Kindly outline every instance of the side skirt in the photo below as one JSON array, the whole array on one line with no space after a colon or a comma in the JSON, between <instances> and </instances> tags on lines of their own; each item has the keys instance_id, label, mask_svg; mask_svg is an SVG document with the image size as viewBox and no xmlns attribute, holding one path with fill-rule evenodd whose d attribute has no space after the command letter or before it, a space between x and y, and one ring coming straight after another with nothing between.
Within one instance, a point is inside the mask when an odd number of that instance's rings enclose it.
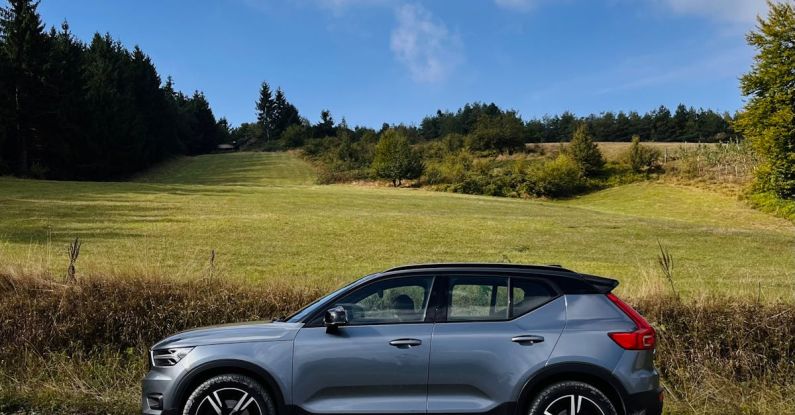
<instances>
[{"instance_id":1,"label":"side skirt","mask_svg":"<svg viewBox=\"0 0 795 415\"><path fill-rule=\"evenodd\" d=\"M516 415L517 406L517 402L508 402L499 405L489 411L483 412L454 413L434 412L414 412L410 413L390 412L376 412L368 413L364 412L348 413L337 412L325 413L315 413L307 411L297 406L291 405L287 405L287 414L292 415L427 415L511 415Z\"/></svg>"}]
</instances>

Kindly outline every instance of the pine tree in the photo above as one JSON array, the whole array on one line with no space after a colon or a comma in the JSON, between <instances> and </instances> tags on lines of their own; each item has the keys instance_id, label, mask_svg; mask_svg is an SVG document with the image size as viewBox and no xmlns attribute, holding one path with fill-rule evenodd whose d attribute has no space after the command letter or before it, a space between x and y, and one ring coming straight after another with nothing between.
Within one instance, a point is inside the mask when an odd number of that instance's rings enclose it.
<instances>
[{"instance_id":1,"label":"pine tree","mask_svg":"<svg viewBox=\"0 0 795 415\"><path fill-rule=\"evenodd\" d=\"M78 173L74 163L76 155L80 153L85 142L83 135L89 119L85 106L84 97L83 57L85 53L84 45L73 36L69 29L68 23L64 21L59 32L53 26L50 33L51 46L45 78L47 99L50 105L51 113L41 131L45 145L42 157L51 177L65 179L75 179Z\"/></svg>"},{"instance_id":2,"label":"pine tree","mask_svg":"<svg viewBox=\"0 0 795 415\"><path fill-rule=\"evenodd\" d=\"M314 135L319 138L336 136L336 133L334 125L334 121L331 114L329 110L322 110L321 113L321 119L319 123L314 126Z\"/></svg>"},{"instance_id":3,"label":"pine tree","mask_svg":"<svg viewBox=\"0 0 795 415\"><path fill-rule=\"evenodd\" d=\"M650 114L651 118L652 139L655 141L672 141L676 134L670 110L664 106L661 106Z\"/></svg>"},{"instance_id":4,"label":"pine tree","mask_svg":"<svg viewBox=\"0 0 795 415\"><path fill-rule=\"evenodd\" d=\"M757 29L747 35L747 42L757 50L752 69L741 78L742 93L750 98L736 124L737 128L752 144L764 160L756 174L756 185L759 191L772 192L783 198L795 198L795 94L795 10L792 4L787 2L779 3L768 1L769 12L767 18L759 18Z\"/></svg>"},{"instance_id":5,"label":"pine tree","mask_svg":"<svg viewBox=\"0 0 795 415\"><path fill-rule=\"evenodd\" d=\"M270 141L273 131L273 125L275 113L275 104L269 84L264 81L261 85L259 98L256 104L257 114L257 122L260 126L263 135L264 141Z\"/></svg>"},{"instance_id":6,"label":"pine tree","mask_svg":"<svg viewBox=\"0 0 795 415\"><path fill-rule=\"evenodd\" d=\"M278 87L274 100L273 138L280 137L282 134L289 126L300 123L300 117L297 108L287 101L286 97L282 89Z\"/></svg>"},{"instance_id":7,"label":"pine tree","mask_svg":"<svg viewBox=\"0 0 795 415\"><path fill-rule=\"evenodd\" d=\"M585 176L589 176L599 172L605 164L602 154L589 132L586 124L581 124L575 129L570 143L566 148L566 152L571 156L580 167Z\"/></svg>"},{"instance_id":8,"label":"pine tree","mask_svg":"<svg viewBox=\"0 0 795 415\"><path fill-rule=\"evenodd\" d=\"M215 149L219 142L219 137L217 123L208 101L202 92L196 90L193 95L189 100L188 107L191 113L191 128L194 139L191 144L187 149L189 154L199 154L208 153Z\"/></svg>"},{"instance_id":9,"label":"pine tree","mask_svg":"<svg viewBox=\"0 0 795 415\"><path fill-rule=\"evenodd\" d=\"M18 174L27 175L31 166L31 155L40 152L43 145L37 123L41 123L45 118L46 109L42 107L46 102L41 95L44 88L43 82L48 43L43 24L37 11L38 1L26 0L9 0L9 5L0 10L0 55L3 61L3 88L1 100L4 107L2 113L2 125L7 128L8 144L4 152Z\"/></svg>"}]
</instances>

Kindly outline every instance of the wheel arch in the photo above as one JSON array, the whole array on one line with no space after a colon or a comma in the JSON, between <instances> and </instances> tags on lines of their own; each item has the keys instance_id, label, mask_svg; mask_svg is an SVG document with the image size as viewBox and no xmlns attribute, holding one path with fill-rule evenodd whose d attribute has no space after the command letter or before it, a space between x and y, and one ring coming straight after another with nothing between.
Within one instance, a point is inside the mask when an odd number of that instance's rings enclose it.
<instances>
[{"instance_id":1,"label":"wheel arch","mask_svg":"<svg viewBox=\"0 0 795 415\"><path fill-rule=\"evenodd\" d=\"M625 398L627 394L626 390L617 378L607 369L588 363L560 363L548 366L531 377L525 384L517 402L517 415L525 415L533 398L546 387L561 381L579 381L590 384L603 392L613 403L619 415L626 414Z\"/></svg>"},{"instance_id":2,"label":"wheel arch","mask_svg":"<svg viewBox=\"0 0 795 415\"><path fill-rule=\"evenodd\" d=\"M180 379L175 389L174 398L171 406L180 413L185 402L190 395L199 385L212 377L227 374L235 374L247 376L260 383L270 394L273 399L278 415L288 415L283 392L274 378L267 370L255 364L243 360L229 359L223 359L204 363L192 369Z\"/></svg>"}]
</instances>

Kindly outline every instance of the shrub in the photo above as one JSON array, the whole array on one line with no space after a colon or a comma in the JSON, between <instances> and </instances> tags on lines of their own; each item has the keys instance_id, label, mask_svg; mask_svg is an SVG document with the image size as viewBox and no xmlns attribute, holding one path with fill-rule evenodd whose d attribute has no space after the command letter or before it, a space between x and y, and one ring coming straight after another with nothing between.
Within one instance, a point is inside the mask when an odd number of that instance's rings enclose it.
<instances>
[{"instance_id":1,"label":"shrub","mask_svg":"<svg viewBox=\"0 0 795 415\"><path fill-rule=\"evenodd\" d=\"M585 182L581 168L571 157L565 154L560 154L555 159L549 160L533 166L528 170L524 187L523 192L529 195L551 197L567 197L572 196L581 190L585 187Z\"/></svg>"},{"instance_id":2,"label":"shrub","mask_svg":"<svg viewBox=\"0 0 795 415\"><path fill-rule=\"evenodd\" d=\"M601 152L589 132L586 124L580 124L573 134L572 139L565 151L578 165L582 173L586 176L590 176L600 171L604 165L605 161Z\"/></svg>"},{"instance_id":3,"label":"shrub","mask_svg":"<svg viewBox=\"0 0 795 415\"><path fill-rule=\"evenodd\" d=\"M281 139L285 148L296 148L301 147L310 135L309 127L301 124L292 124L281 134L280 140Z\"/></svg>"},{"instance_id":4,"label":"shrub","mask_svg":"<svg viewBox=\"0 0 795 415\"><path fill-rule=\"evenodd\" d=\"M463 150L467 147L467 140L465 136L460 134L451 133L438 140L434 140L426 143L420 146L423 158L426 159L440 159Z\"/></svg>"},{"instance_id":5,"label":"shrub","mask_svg":"<svg viewBox=\"0 0 795 415\"><path fill-rule=\"evenodd\" d=\"M486 174L480 173L469 173L460 182L456 182L449 189L458 193L505 197L518 195L517 190L520 186L521 178L513 175L509 172L499 170Z\"/></svg>"},{"instance_id":6,"label":"shrub","mask_svg":"<svg viewBox=\"0 0 795 415\"><path fill-rule=\"evenodd\" d=\"M307 140L302 148L303 154L311 158L316 157L321 155L330 148L329 142L332 138L326 137L324 138L311 138Z\"/></svg>"},{"instance_id":7,"label":"shrub","mask_svg":"<svg viewBox=\"0 0 795 415\"><path fill-rule=\"evenodd\" d=\"M659 149L641 144L639 136L636 135L632 137L632 143L624 158L625 158L633 171L637 173L649 173L657 168L661 154Z\"/></svg>"}]
</instances>

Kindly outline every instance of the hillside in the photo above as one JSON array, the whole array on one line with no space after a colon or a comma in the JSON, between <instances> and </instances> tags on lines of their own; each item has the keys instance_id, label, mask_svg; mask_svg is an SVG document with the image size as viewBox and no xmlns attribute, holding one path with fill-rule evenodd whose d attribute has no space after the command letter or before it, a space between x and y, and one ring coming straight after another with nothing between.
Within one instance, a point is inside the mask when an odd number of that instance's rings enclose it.
<instances>
[{"instance_id":1,"label":"hillside","mask_svg":"<svg viewBox=\"0 0 795 415\"><path fill-rule=\"evenodd\" d=\"M756 211L731 198L702 190L648 182L615 188L571 200L554 202L471 196L416 190L337 185L323 186L313 184L311 167L288 153L239 153L183 158L157 168L129 183L57 182L0 178L0 262L8 273L45 270L60 277L68 264L64 252L68 241L78 236L85 242L78 264L78 273L119 275L145 273L186 279L205 274L211 250L216 250L215 271L226 278L308 283L329 288L363 274L399 264L433 261L501 261L560 264L580 271L619 277L622 292L636 294L661 285L656 259L658 239L669 248L676 261L674 273L678 287L689 295L714 291L737 296L750 295L768 298L792 298L795 236L793 224Z\"/></svg>"}]
</instances>

